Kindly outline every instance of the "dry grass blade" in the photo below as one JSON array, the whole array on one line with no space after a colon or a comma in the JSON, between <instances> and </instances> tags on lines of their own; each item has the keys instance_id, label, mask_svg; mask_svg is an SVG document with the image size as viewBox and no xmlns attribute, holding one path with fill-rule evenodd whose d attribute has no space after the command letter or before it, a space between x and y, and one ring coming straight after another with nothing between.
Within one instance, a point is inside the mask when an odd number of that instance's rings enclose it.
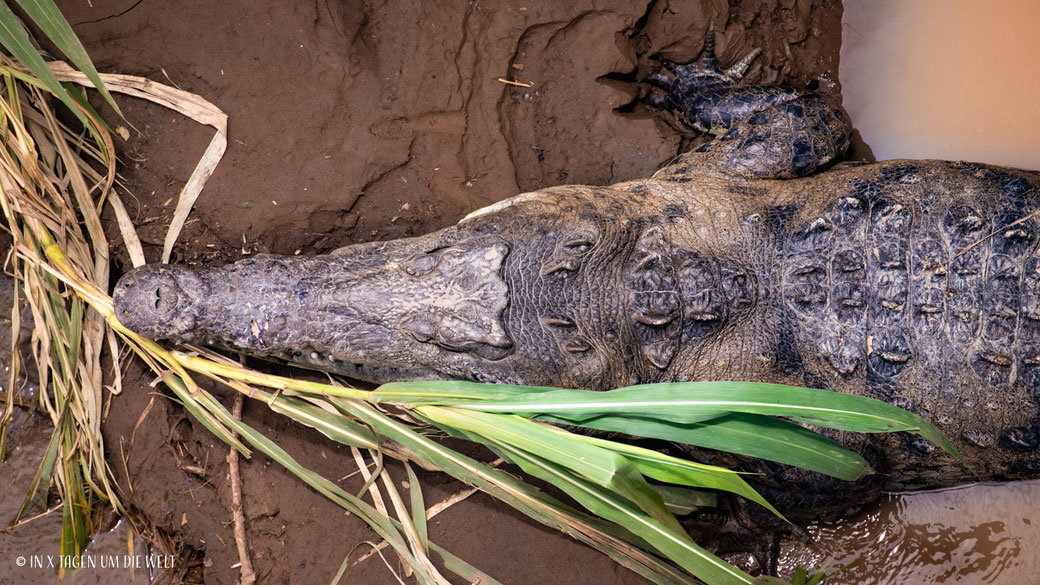
<instances>
[{"instance_id":1,"label":"dry grass blade","mask_svg":"<svg viewBox=\"0 0 1040 585\"><path fill-rule=\"evenodd\" d=\"M429 549L424 526L422 531L414 523L404 502L388 471L384 467L380 473L380 477L389 498L394 506L395 512L415 558L418 562L416 569L426 574L424 580L439 585L450 585L448 581L441 575L427 555ZM419 487L414 485L412 489L416 489Z\"/></svg>"},{"instance_id":2,"label":"dry grass blade","mask_svg":"<svg viewBox=\"0 0 1040 585\"><path fill-rule=\"evenodd\" d=\"M132 264L135 267L141 266L147 263L140 240L132 221L121 199L114 190L109 198L109 202L116 216L117 223Z\"/></svg>"},{"instance_id":3,"label":"dry grass blade","mask_svg":"<svg viewBox=\"0 0 1040 585\"><path fill-rule=\"evenodd\" d=\"M178 202L165 239L161 261L168 262L174 245L194 204L206 182L222 158L227 146L227 116L217 107L197 95L152 81L142 77L112 74L101 74L101 79L109 90L148 100L176 111L202 124L212 126L216 131L207 148L179 195ZM50 63L51 69L59 80L73 82L90 87L94 84L82 73L76 71L64 63Z\"/></svg>"},{"instance_id":4,"label":"dry grass blade","mask_svg":"<svg viewBox=\"0 0 1040 585\"><path fill-rule=\"evenodd\" d=\"M104 442L101 432L103 396L100 355L106 335L104 317L87 309L84 299L70 293L63 283L45 268L48 246L59 241L69 250L65 269L87 284L107 286L109 262L107 243L94 201L103 199L113 182L114 160L106 160L106 172L85 176L79 148L80 138L58 123L43 94L35 86L19 84L11 74L5 74L1 109L3 129L8 138L0 154L0 206L13 241L12 266L21 281L36 325L32 346L40 377L40 403L54 425L54 457L42 463L36 489L44 489L52 481L65 504L63 508L62 554L80 554L85 546L93 512L101 500L121 508L104 455ZM110 153L110 140L102 124L98 124L92 129ZM9 73L13 64L4 60L0 67ZM27 504L35 499L32 492L26 496Z\"/></svg>"}]
</instances>

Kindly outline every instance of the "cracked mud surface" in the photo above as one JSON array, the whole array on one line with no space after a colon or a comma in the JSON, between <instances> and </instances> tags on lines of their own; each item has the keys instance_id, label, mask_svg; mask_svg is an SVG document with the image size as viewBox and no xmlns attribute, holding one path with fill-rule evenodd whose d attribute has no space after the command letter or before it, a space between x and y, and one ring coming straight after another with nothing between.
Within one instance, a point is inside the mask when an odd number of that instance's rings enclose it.
<instances>
[{"instance_id":1,"label":"cracked mud surface","mask_svg":"<svg viewBox=\"0 0 1040 585\"><path fill-rule=\"evenodd\" d=\"M636 81L652 71L656 56L684 62L698 55L709 20L718 28L718 58L725 66L757 46L764 50L747 75L748 81L802 84L819 77L836 81L841 9L836 0L642 2L580 1L564 3L459 2L449 6L401 1L357 3L249 1L69 0L59 3L101 71L141 75L200 94L229 114L229 148L198 202L175 252L175 262L223 263L257 252L318 254L351 243L421 234L453 223L470 211L523 191L564 183L605 184L650 174L688 141L637 103ZM237 583L225 447L180 409L148 387L153 377L133 363L124 376L125 391L113 400L105 429L111 460L129 504L205 555L205 583ZM263 582L329 582L345 556L375 534L258 454L241 466L255 568ZM537 525L480 494L451 508L429 524L435 541L507 583L639 583L643 580L592 551ZM156 259L178 192L210 138L210 130L149 103L121 100L127 118L141 131L122 146L123 172L136 197L126 201L151 261ZM304 464L337 481L356 470L349 453L320 436L247 403L245 420L273 437ZM374 557L349 570L346 578L355 583L395 583L383 563ZM464 487L438 474L422 474L427 504L438 502ZM126 269L126 253L115 244L116 272ZM341 482L351 490L361 486L355 475Z\"/></svg>"}]
</instances>

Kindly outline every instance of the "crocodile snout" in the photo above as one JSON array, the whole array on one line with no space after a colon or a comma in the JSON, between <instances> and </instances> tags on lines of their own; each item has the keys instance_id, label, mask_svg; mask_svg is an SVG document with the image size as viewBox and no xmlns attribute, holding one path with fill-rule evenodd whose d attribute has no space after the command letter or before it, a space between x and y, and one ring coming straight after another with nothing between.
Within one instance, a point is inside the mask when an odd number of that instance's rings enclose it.
<instances>
[{"instance_id":1,"label":"crocodile snout","mask_svg":"<svg viewBox=\"0 0 1040 585\"><path fill-rule=\"evenodd\" d=\"M126 274L116 285L113 297L116 316L122 324L133 331L150 338L181 338L191 332L196 322L198 301L204 297L204 286L201 280L193 271L174 266L160 266L150 265L137 268Z\"/></svg>"}]
</instances>

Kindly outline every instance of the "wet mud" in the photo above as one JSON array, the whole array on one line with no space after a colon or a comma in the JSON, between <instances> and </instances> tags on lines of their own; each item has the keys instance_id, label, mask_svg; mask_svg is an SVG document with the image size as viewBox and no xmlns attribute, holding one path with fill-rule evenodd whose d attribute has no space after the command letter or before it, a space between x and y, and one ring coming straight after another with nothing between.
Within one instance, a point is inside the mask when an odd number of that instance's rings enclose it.
<instances>
[{"instance_id":1,"label":"wet mud","mask_svg":"<svg viewBox=\"0 0 1040 585\"><path fill-rule=\"evenodd\" d=\"M223 263L261 252L314 254L358 242L415 235L450 225L471 211L520 192L563 183L605 184L648 175L697 138L682 134L638 103L638 81L652 70L657 58L686 61L698 55L709 21L718 29L718 60L726 66L757 46L764 50L747 75L750 82L836 83L842 6L831 0L644 2L346 2L67 0L59 3L101 71L140 75L200 94L229 114L229 149L199 200L174 253L177 263ZM124 392L112 400L104 430L110 461L128 505L195 553L189 576L215 585L238 582L237 555L232 534L226 448L151 384L154 376L132 361L123 372ZM307 488L274 463L258 455L241 464L249 542L261 583L329 582L346 556L356 561L377 537L364 525ZM601 555L532 522L478 493L430 521L431 538L506 583L644 583L640 578ZM126 200L150 261L157 259L178 192L210 139L210 131L179 115L144 102L123 99L120 106L137 130L120 148L124 175L135 197ZM362 485L349 451L260 407L246 404L245 421L274 438L305 465L355 491ZM386 566L375 556L350 567L345 578L354 583L396 583ZM440 502L465 487L439 474L422 473L426 503ZM116 274L130 267L124 249L113 239ZM857 583L859 573L850 569L842 582ZM213 388L229 404L229 393Z\"/></svg>"}]
</instances>

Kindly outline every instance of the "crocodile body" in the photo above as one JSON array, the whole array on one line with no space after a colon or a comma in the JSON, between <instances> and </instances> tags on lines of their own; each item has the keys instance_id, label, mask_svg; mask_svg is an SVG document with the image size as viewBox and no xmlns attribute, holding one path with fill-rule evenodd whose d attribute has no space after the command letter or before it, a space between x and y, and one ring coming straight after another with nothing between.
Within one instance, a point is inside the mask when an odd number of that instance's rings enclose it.
<instances>
[{"instance_id":1,"label":"crocodile body","mask_svg":"<svg viewBox=\"0 0 1040 585\"><path fill-rule=\"evenodd\" d=\"M746 64L724 73L716 69L709 48L700 62L650 79L666 91L650 98L719 137L648 178L605 187L563 186L526 193L476 212L454 226L422 237L352 246L321 257L258 256L225 267L198 270L174 266L146 266L128 273L115 289L117 317L129 327L147 336L221 345L378 382L397 380L452 379L597 389L652 382L707 380L748 380L824 388L886 400L928 418L956 443L977 476L923 442L903 435L840 439L867 454L883 475L861 491L933 487L977 479L1040 477L1040 250L1040 173L936 160L841 165L819 171L847 148L850 130L844 110L825 96L792 88L735 85ZM777 482L824 495L832 488L821 477L770 469Z\"/></svg>"}]
</instances>

